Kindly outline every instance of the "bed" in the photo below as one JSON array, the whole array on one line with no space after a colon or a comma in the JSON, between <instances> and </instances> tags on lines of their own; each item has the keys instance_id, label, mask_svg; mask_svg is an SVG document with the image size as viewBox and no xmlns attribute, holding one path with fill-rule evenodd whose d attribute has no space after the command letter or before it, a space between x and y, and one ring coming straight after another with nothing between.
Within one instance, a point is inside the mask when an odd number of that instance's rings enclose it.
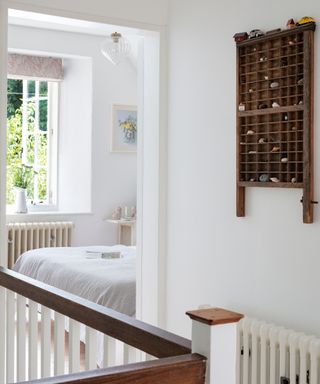
<instances>
[{"instance_id":1,"label":"bed","mask_svg":"<svg viewBox=\"0 0 320 384\"><path fill-rule=\"evenodd\" d=\"M28 251L20 256L13 268L15 271L25 275L99 304L130 316L135 316L136 276L136 254L135 247L129 247L121 245L113 246L68 247L54 248L44 248ZM121 258L111 259L102 259L101 254L106 252L121 252Z\"/></svg>"}]
</instances>

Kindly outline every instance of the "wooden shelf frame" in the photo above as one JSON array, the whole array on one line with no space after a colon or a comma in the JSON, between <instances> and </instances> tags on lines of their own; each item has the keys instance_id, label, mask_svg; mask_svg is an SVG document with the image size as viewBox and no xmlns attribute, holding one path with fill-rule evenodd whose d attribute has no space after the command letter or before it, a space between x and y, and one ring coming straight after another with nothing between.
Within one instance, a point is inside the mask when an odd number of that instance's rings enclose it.
<instances>
[{"instance_id":1,"label":"wooden shelf frame","mask_svg":"<svg viewBox=\"0 0 320 384\"><path fill-rule=\"evenodd\" d=\"M314 147L313 117L314 111L314 38L315 24L308 24L300 27L245 41L237 44L237 197L237 217L245 217L245 188L250 187L283 188L302 189L303 223L313 223L314 185L313 167ZM259 178L263 174L267 175L269 181L260 183ZM240 102L245 106L245 111L239 111ZM278 86L271 88L272 82L279 82ZM272 107L272 102L277 102L280 107ZM277 178L279 182L272 182L270 178ZM260 109L263 103L267 108ZM258 143L262 137L265 141Z\"/></svg>"}]
</instances>

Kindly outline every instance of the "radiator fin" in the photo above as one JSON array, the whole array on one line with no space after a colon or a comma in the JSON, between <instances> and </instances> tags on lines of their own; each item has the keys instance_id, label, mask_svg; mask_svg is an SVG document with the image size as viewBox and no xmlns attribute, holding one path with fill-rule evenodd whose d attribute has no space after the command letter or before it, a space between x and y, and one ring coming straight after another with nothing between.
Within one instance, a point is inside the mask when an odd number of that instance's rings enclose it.
<instances>
[{"instance_id":1,"label":"radiator fin","mask_svg":"<svg viewBox=\"0 0 320 384\"><path fill-rule=\"evenodd\" d=\"M29 250L47 247L66 247L71 246L72 235L74 224L71 222L29 222L27 223L11 223L7 224L8 242L8 267L12 268L14 264L21 254Z\"/></svg>"},{"instance_id":2,"label":"radiator fin","mask_svg":"<svg viewBox=\"0 0 320 384\"><path fill-rule=\"evenodd\" d=\"M239 322L238 327L237 358L237 384L279 384L283 383L298 384L320 384L320 339L277 326L252 319L245 318Z\"/></svg>"}]
</instances>

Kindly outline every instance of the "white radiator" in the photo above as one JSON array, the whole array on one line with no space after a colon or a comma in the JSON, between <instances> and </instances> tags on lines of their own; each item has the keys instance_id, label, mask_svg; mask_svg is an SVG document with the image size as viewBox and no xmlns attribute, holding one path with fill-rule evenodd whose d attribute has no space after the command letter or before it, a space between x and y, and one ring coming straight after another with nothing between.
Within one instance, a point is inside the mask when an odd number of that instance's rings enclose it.
<instances>
[{"instance_id":1,"label":"white radiator","mask_svg":"<svg viewBox=\"0 0 320 384\"><path fill-rule=\"evenodd\" d=\"M251 319L245 318L239 322L238 329L237 362L237 384L320 384L320 339L270 324Z\"/></svg>"},{"instance_id":2,"label":"white radiator","mask_svg":"<svg viewBox=\"0 0 320 384\"><path fill-rule=\"evenodd\" d=\"M36 249L46 247L51 247L70 246L73 228L73 222L30 222L28 223L11 223L7 224L8 238L8 267L11 268L22 253L32 249Z\"/></svg>"}]
</instances>

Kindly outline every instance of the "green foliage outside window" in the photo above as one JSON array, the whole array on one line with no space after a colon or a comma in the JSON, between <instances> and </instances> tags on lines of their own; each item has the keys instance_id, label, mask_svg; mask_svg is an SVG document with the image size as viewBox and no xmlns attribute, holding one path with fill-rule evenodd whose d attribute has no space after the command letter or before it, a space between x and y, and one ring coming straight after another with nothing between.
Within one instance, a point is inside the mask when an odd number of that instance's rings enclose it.
<instances>
[{"instance_id":1,"label":"green foliage outside window","mask_svg":"<svg viewBox=\"0 0 320 384\"><path fill-rule=\"evenodd\" d=\"M38 161L35 165L35 102L31 100L33 95L29 93L34 91L34 81L28 81L28 85L29 99L28 103L27 146L26 160L24 164L22 155L23 149L23 135L22 84L22 80L16 80L8 79L8 86L7 130L7 204L14 204L15 198L14 186L19 186L27 189L27 198L34 201L34 197L35 176L37 177L38 183L38 197L39 201L47 201L47 107L47 100L40 100L39 105L39 126L40 132L45 132L38 135ZM46 96L47 88L47 82L40 82L40 95ZM36 173L35 169L40 169Z\"/></svg>"}]
</instances>

